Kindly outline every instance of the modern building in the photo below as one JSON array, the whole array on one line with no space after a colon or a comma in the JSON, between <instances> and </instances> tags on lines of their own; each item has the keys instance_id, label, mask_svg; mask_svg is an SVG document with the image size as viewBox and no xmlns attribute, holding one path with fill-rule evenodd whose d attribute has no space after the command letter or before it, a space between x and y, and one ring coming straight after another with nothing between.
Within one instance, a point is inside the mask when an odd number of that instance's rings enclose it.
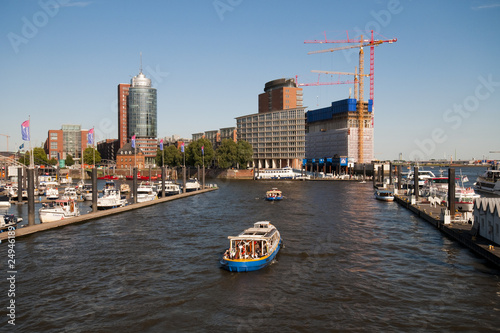
<instances>
[{"instance_id":1,"label":"modern building","mask_svg":"<svg viewBox=\"0 0 500 333\"><path fill-rule=\"evenodd\" d=\"M214 150L216 150L221 144L222 140L227 139L234 140L232 141L237 142L237 132L236 127L228 127L226 128L222 128L218 130L214 130L198 133L192 134L192 140L195 141L199 139L204 138L210 141Z\"/></svg>"},{"instance_id":2,"label":"modern building","mask_svg":"<svg viewBox=\"0 0 500 333\"><path fill-rule=\"evenodd\" d=\"M157 147L157 90L151 86L151 80L144 75L141 68L139 75L134 76L131 80L131 84L118 84L118 138L121 149L135 135L137 147L141 149L144 155L147 164L154 164L156 155Z\"/></svg>"},{"instance_id":3,"label":"modern building","mask_svg":"<svg viewBox=\"0 0 500 333\"><path fill-rule=\"evenodd\" d=\"M102 141L98 142L96 147L101 157L101 160L110 163L110 161L116 161L117 153L120 147L119 145L120 143L118 139L107 139Z\"/></svg>"},{"instance_id":4,"label":"modern building","mask_svg":"<svg viewBox=\"0 0 500 333\"><path fill-rule=\"evenodd\" d=\"M72 156L75 159L81 159L83 152L87 147L87 138L88 130L82 130L80 125L62 125L60 130L48 130L48 137L44 144L44 149L49 159L55 158L56 159L65 159L68 154Z\"/></svg>"},{"instance_id":5,"label":"modern building","mask_svg":"<svg viewBox=\"0 0 500 333\"><path fill-rule=\"evenodd\" d=\"M307 112L306 147L306 158L309 162L313 159L326 159L334 157L347 157L349 163L370 163L374 158L374 131L372 119L372 100L363 103L361 115L357 110L358 108L356 99L348 99L332 102L331 106Z\"/></svg>"},{"instance_id":6,"label":"modern building","mask_svg":"<svg viewBox=\"0 0 500 333\"><path fill-rule=\"evenodd\" d=\"M128 114L127 109L127 101L129 93L130 84L119 84L118 87L118 132L119 148L123 147L128 141L127 126L127 118Z\"/></svg>"},{"instance_id":7,"label":"modern building","mask_svg":"<svg viewBox=\"0 0 500 333\"><path fill-rule=\"evenodd\" d=\"M145 156L143 152L140 148L132 148L131 143L127 143L118 150L116 160L116 167L119 169L131 169L135 167L141 169L146 166L145 161Z\"/></svg>"},{"instance_id":8,"label":"modern building","mask_svg":"<svg viewBox=\"0 0 500 333\"><path fill-rule=\"evenodd\" d=\"M275 111L271 111L243 116L236 118L237 124L237 134L238 140L244 140L250 143L253 148L253 167L264 168L279 168L287 166L294 168L300 168L305 155L305 107L297 107L297 108Z\"/></svg>"},{"instance_id":9,"label":"modern building","mask_svg":"<svg viewBox=\"0 0 500 333\"><path fill-rule=\"evenodd\" d=\"M258 98L259 106L258 112L260 113L291 109L299 108L303 106L303 95L302 88L298 88L294 78L282 78L270 81L265 84L264 93L260 94Z\"/></svg>"}]
</instances>

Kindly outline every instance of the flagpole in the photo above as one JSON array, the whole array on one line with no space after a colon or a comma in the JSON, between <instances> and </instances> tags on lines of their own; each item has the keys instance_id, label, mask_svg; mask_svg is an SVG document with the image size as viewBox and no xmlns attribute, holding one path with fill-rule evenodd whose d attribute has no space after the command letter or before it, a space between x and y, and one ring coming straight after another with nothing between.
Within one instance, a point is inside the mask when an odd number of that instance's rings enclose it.
<instances>
[{"instance_id":1,"label":"flagpole","mask_svg":"<svg viewBox=\"0 0 500 333\"><path fill-rule=\"evenodd\" d=\"M30 168L34 167L33 166L34 161L33 152L31 145L31 135L30 130L31 126L30 115L29 116L28 122L29 126L28 128L29 138L29 150L31 151L30 156Z\"/></svg>"},{"instance_id":2,"label":"flagpole","mask_svg":"<svg viewBox=\"0 0 500 333\"><path fill-rule=\"evenodd\" d=\"M92 135L93 147L93 166L95 169L95 127L93 127Z\"/></svg>"}]
</instances>

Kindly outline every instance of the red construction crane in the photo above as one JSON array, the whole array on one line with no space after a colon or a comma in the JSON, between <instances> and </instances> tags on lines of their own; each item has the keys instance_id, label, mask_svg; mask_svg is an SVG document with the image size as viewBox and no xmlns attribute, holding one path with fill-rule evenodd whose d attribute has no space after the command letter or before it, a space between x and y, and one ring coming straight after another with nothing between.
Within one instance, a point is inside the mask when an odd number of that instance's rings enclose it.
<instances>
[{"instance_id":1,"label":"red construction crane","mask_svg":"<svg viewBox=\"0 0 500 333\"><path fill-rule=\"evenodd\" d=\"M298 75L296 75L296 79L295 81L298 87L299 86L316 86L327 85L346 84L352 84L356 82L352 81L340 81L340 80L329 82L320 82L320 75L318 75L318 80L317 82L309 83L298 83Z\"/></svg>"},{"instance_id":2,"label":"red construction crane","mask_svg":"<svg viewBox=\"0 0 500 333\"><path fill-rule=\"evenodd\" d=\"M361 56L364 56L363 47L370 46L370 99L374 100L374 47L379 45L383 43L392 43L397 42L397 38L390 39L384 40L374 40L373 33L373 29L371 32L371 39L365 41L361 35L359 40L353 39L349 39L349 36L347 32L347 40L328 40L325 33L325 40L307 40L303 43L321 43L319 44L328 43L357 43L360 45L349 46L309 52L308 54L312 54L336 51L359 47L360 49L360 74L363 74L364 68L363 69L364 61ZM363 81L361 75L359 85L360 83L360 92L362 97L363 87Z\"/></svg>"}]
</instances>

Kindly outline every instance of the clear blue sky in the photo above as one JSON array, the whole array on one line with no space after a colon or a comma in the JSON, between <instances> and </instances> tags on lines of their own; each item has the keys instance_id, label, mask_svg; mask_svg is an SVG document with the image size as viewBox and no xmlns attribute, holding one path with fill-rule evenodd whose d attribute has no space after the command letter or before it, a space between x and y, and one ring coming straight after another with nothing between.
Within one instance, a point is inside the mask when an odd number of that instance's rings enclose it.
<instances>
[{"instance_id":1,"label":"clear blue sky","mask_svg":"<svg viewBox=\"0 0 500 333\"><path fill-rule=\"evenodd\" d=\"M379 38L398 38L397 43L378 46L375 51L375 157L379 159L397 159L402 152L404 158L440 159L452 155L462 159L489 157L500 158L500 154L490 154L489 150L500 150L500 47L498 33L500 29L500 0L427 1L391 0L359 1L210 0L198 1L93 1L59 0L23 1L5 0L0 3L0 60L2 71L0 107L2 117L0 133L10 135L9 148L22 144L20 124L31 116L32 145L39 145L46 140L48 129L60 129L62 124L81 124L85 130L95 126L98 140L117 137L117 84L127 82L140 71L139 52L143 53L143 71L153 82L158 91L158 137L177 135L190 138L191 134L236 125L234 117L257 113L258 97L266 82L278 78L299 76L299 82L315 82L318 75L309 72L314 69L352 72L358 61L357 53L338 52L307 56L308 51L331 47L336 45L303 44L304 40L323 38L323 32L330 39L344 39L346 30L355 38L361 31L374 29ZM318 87L304 87L304 105L311 109L329 105L332 101L348 97L350 84ZM369 70L369 50L365 49L365 70ZM0 137L0 150L6 150L6 137ZM335 81L339 78L324 75L322 81ZM369 93L369 85L366 79L365 98Z\"/></svg>"}]
</instances>

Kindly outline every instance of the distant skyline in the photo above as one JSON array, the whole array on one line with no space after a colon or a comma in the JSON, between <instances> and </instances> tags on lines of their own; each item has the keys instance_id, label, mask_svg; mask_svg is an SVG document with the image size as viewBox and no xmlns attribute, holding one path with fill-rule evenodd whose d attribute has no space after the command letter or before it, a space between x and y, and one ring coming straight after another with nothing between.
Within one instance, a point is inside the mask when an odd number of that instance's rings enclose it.
<instances>
[{"instance_id":1,"label":"distant skyline","mask_svg":"<svg viewBox=\"0 0 500 333\"><path fill-rule=\"evenodd\" d=\"M500 29L500 0L436 1L384 0L290 2L281 0L269 1L260 0L158 1L139 2L50 0L28 1L5 0L0 3L0 56L3 78L0 82L1 99L0 151L7 150L5 135L9 135L9 150L14 151L22 144L21 123L30 117L32 146L38 146L44 142L50 129L60 129L63 124L78 124L84 129L95 127L97 139L118 138L117 87L139 73L141 51L143 71L157 90L158 137L180 136L191 139L191 134L237 125L234 118L258 112L258 95L263 92L265 83L274 79L298 77L299 83L315 82L319 77L310 70L353 72L358 63L358 49L310 55L306 52L342 46L338 44L304 44L304 40L323 39L345 39L347 30L350 38L369 37L369 31L374 30L376 39L398 38L396 43L375 47L375 153L376 159L413 159L465 159L500 158L500 154L489 153L500 150L500 132L497 119L500 111L500 47L497 34ZM303 87L304 105L310 110L327 106L333 101L349 97L350 84L313 87ZM320 75L320 81L353 80L350 76ZM369 72L369 48L365 48L365 73ZM369 95L369 79L365 77L364 94L366 100Z\"/></svg>"}]
</instances>

